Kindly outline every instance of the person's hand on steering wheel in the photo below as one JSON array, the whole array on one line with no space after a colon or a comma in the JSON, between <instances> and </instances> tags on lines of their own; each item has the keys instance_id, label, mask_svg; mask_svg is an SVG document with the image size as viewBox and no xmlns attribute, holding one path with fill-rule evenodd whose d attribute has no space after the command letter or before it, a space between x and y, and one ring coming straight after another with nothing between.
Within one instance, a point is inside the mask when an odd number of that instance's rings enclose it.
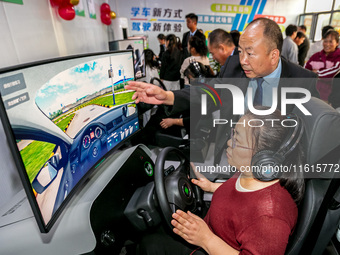
<instances>
[{"instance_id":1,"label":"person's hand on steering wheel","mask_svg":"<svg viewBox=\"0 0 340 255\"><path fill-rule=\"evenodd\" d=\"M200 187L203 191L213 193L218 187L222 185L222 183L214 183L209 180L202 174L198 171L197 170L194 164L191 162L190 164L197 179L191 179L191 182L196 185Z\"/></svg>"}]
</instances>

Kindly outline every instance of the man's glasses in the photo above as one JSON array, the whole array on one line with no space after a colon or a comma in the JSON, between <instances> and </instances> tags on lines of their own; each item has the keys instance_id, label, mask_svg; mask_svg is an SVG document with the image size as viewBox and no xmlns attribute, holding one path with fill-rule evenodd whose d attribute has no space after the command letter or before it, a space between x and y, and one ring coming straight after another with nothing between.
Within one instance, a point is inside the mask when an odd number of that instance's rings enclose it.
<instances>
[{"instance_id":1,"label":"man's glasses","mask_svg":"<svg viewBox=\"0 0 340 255\"><path fill-rule=\"evenodd\" d=\"M233 127L231 130L231 135L232 147L230 148L234 149L235 147L244 148L242 149L254 150L251 148L238 145L236 145L235 133L235 129Z\"/></svg>"}]
</instances>

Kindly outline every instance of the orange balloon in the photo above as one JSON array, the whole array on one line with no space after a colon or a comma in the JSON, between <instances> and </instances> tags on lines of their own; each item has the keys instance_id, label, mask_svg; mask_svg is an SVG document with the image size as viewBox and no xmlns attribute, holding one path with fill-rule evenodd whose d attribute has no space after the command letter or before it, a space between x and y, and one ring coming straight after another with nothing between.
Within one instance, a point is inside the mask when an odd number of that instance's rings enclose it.
<instances>
[{"instance_id":1,"label":"orange balloon","mask_svg":"<svg viewBox=\"0 0 340 255\"><path fill-rule=\"evenodd\" d=\"M70 0L70 4L74 5L74 6L79 4L79 0Z\"/></svg>"},{"instance_id":2,"label":"orange balloon","mask_svg":"<svg viewBox=\"0 0 340 255\"><path fill-rule=\"evenodd\" d=\"M113 11L111 11L110 14L111 19L115 19L116 17L116 13Z\"/></svg>"}]
</instances>

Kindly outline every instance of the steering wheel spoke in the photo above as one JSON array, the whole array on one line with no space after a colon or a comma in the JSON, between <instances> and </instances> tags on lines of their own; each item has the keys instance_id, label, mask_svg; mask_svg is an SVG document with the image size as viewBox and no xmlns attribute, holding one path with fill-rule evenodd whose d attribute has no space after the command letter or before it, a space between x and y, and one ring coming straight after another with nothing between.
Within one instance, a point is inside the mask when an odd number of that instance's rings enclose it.
<instances>
[{"instance_id":1,"label":"steering wheel spoke","mask_svg":"<svg viewBox=\"0 0 340 255\"><path fill-rule=\"evenodd\" d=\"M167 147L162 150L158 156L156 161L155 168L155 187L156 193L160 207L162 213L169 227L172 228L171 222L172 218L172 214L178 209L185 211L189 210L194 212L196 209L198 194L195 195L196 189L194 189L189 177L190 163L189 161L183 153L177 149L172 147ZM175 170L168 172L165 177L165 170L164 168L165 162L167 157L171 153L175 153L180 162L179 166Z\"/></svg>"}]
</instances>

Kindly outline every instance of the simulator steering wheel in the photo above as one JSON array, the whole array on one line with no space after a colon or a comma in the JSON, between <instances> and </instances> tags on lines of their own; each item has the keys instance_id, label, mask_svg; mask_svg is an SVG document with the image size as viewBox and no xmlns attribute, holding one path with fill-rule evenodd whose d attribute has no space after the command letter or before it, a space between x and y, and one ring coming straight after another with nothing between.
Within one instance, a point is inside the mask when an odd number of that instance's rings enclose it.
<instances>
[{"instance_id":1,"label":"simulator steering wheel","mask_svg":"<svg viewBox=\"0 0 340 255\"><path fill-rule=\"evenodd\" d=\"M172 229L174 227L171 225L172 215L178 208L186 212L187 210L194 211L196 210L199 199L198 189L194 188L190 180L190 163L187 157L179 150L173 147L165 147L157 157L155 165L155 171L154 175L155 181L155 187L156 193L162 214L168 226ZM180 161L180 165L175 169L172 165L170 168L164 169L165 162L170 153L177 157Z\"/></svg>"}]
</instances>

